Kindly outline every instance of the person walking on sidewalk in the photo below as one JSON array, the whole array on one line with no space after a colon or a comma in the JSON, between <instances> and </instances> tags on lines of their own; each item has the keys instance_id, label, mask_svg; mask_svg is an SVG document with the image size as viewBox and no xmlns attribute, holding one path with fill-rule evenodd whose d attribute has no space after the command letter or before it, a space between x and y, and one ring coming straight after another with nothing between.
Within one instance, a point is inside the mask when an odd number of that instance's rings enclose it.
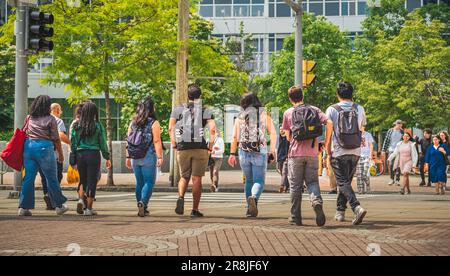
<instances>
[{"instance_id":1,"label":"person walking on sidewalk","mask_svg":"<svg viewBox=\"0 0 450 276\"><path fill-rule=\"evenodd\" d=\"M286 134L288 140L291 144L288 154L288 175L291 188L291 212L289 222L296 225L302 225L301 207L303 182L305 182L310 196L310 202L316 214L316 222L317 226L322 226L326 224L326 219L323 209L323 200L321 196L318 176L319 162L318 156L319 152L319 138L323 133L323 125L327 123L328 118L319 108L304 104L304 95L301 87L293 87L289 89L288 95L289 99L293 106L284 113L282 127Z\"/></svg>"},{"instance_id":2,"label":"person walking on sidewalk","mask_svg":"<svg viewBox=\"0 0 450 276\"><path fill-rule=\"evenodd\" d=\"M393 153L389 157L388 161L394 164L393 168L400 170L403 177L403 186L400 191L402 195L406 193L411 195L409 179L409 175L411 172L415 164L417 164L418 156L416 149L415 144L410 141L411 135L406 131L403 136L403 141L399 142L396 147Z\"/></svg>"},{"instance_id":3,"label":"person walking on sidewalk","mask_svg":"<svg viewBox=\"0 0 450 276\"><path fill-rule=\"evenodd\" d=\"M362 133L366 124L366 118L365 111L363 107L353 102L353 85L347 82L340 82L337 87L337 96L339 103L329 107L326 112L328 119L326 134L326 149L328 154L331 155L331 163L336 179L338 187L337 210L335 219L340 222L345 221L345 213L347 206L348 201L355 215L352 222L354 226L361 224L367 213L361 205L356 196L352 187L352 182L361 153ZM331 146L333 140L333 149Z\"/></svg>"},{"instance_id":4,"label":"person walking on sidewalk","mask_svg":"<svg viewBox=\"0 0 450 276\"><path fill-rule=\"evenodd\" d=\"M211 192L218 192L219 186L219 174L223 161L223 155L225 151L225 146L224 141L219 130L216 129L216 134L214 139L214 143L212 149L211 155L210 157L212 161L212 163L209 168L210 172L211 186L210 188Z\"/></svg>"},{"instance_id":5,"label":"person walking on sidewalk","mask_svg":"<svg viewBox=\"0 0 450 276\"><path fill-rule=\"evenodd\" d=\"M281 181L279 191L281 193L285 192L289 192L290 188L288 177L288 154L290 146L290 144L288 140L287 141L286 132L282 129L284 128L280 127L280 134L278 139L277 160L277 169L278 171L281 175Z\"/></svg>"},{"instance_id":6,"label":"person walking on sidewalk","mask_svg":"<svg viewBox=\"0 0 450 276\"><path fill-rule=\"evenodd\" d=\"M216 125L212 111L202 106L201 96L202 94L201 88L195 85L191 85L188 90L188 96L189 102L179 107L175 107L171 115L169 126L169 132L171 139L172 147L177 150L177 159L179 164L181 177L178 186L178 191L179 197L177 200L175 213L179 215L184 215L184 199L187 188L191 178L193 183L192 194L193 192L193 208L191 212L191 218L203 217L203 214L199 211L199 207L202 191L202 178L205 174L208 165L209 153L213 144L216 130ZM210 136L208 145L205 139L205 128L208 127Z\"/></svg>"},{"instance_id":7,"label":"person walking on sidewalk","mask_svg":"<svg viewBox=\"0 0 450 276\"><path fill-rule=\"evenodd\" d=\"M433 144L429 147L425 157L425 171L429 171L430 181L435 184L436 188L436 194L445 195L445 184L447 181L446 164L445 160L449 157L450 153L450 149L442 141L440 135L435 135L432 139Z\"/></svg>"},{"instance_id":8,"label":"person walking on sidewalk","mask_svg":"<svg viewBox=\"0 0 450 276\"><path fill-rule=\"evenodd\" d=\"M394 127L388 130L387 134L384 141L381 154L384 161L394 152L396 146L402 139L404 133L403 126L403 122L400 120L396 120L394 123ZM394 170L394 163L389 163L390 179L389 185L395 184L400 187L400 170Z\"/></svg>"},{"instance_id":9,"label":"person walking on sidewalk","mask_svg":"<svg viewBox=\"0 0 450 276\"><path fill-rule=\"evenodd\" d=\"M84 197L77 202L77 213L87 216L93 216L98 214L93 208L101 164L101 153L106 162L106 168L110 170L111 164L110 157L110 153L107 146L106 133L105 129L99 121L98 108L94 103L89 102L84 104L81 113L80 121L74 124L74 128L71 137L71 153L76 156L75 160L71 160L71 165L76 166L79 172L81 185L80 192Z\"/></svg>"},{"instance_id":10,"label":"person walking on sidewalk","mask_svg":"<svg viewBox=\"0 0 450 276\"><path fill-rule=\"evenodd\" d=\"M61 142L66 144L70 146L70 140L67 135L67 131L64 123L61 118L62 110L61 106L57 103L53 103L51 106L51 115L54 116L57 122L58 131ZM46 204L46 210L54 210L55 208L48 195L48 189L47 180L44 175L40 168L39 172L41 179L44 196L44 201ZM57 162L57 175L60 185L63 178L63 163Z\"/></svg>"},{"instance_id":11,"label":"person walking on sidewalk","mask_svg":"<svg viewBox=\"0 0 450 276\"><path fill-rule=\"evenodd\" d=\"M370 173L369 175L370 162L372 158L373 150L373 144L374 140L372 136L369 132L364 132L363 137L363 143L361 147L361 156L358 162L356 173L357 177L357 184L358 194L364 194L370 192Z\"/></svg>"},{"instance_id":12,"label":"person walking on sidewalk","mask_svg":"<svg viewBox=\"0 0 450 276\"><path fill-rule=\"evenodd\" d=\"M276 146L277 134L272 119L268 113L264 110L263 106L255 93L247 93L242 98L240 103L242 111L236 119L234 127L229 159L228 162L230 166L235 167L237 163L236 157L239 142L239 162L242 170L245 176L245 195L247 202L247 217L258 217L258 202L265 186L265 180L267 167L268 163L276 162ZM270 149L268 149L268 142L265 135L267 132L270 136Z\"/></svg>"},{"instance_id":13,"label":"person walking on sidewalk","mask_svg":"<svg viewBox=\"0 0 450 276\"><path fill-rule=\"evenodd\" d=\"M136 180L136 189L135 191L139 217L144 217L149 215L148 206L156 180L157 174L157 168L161 167L163 160L163 153L161 139L161 129L160 124L156 117L154 102L150 97L146 97L142 102L138 104L136 113L128 130L126 167L133 170Z\"/></svg>"},{"instance_id":14,"label":"person walking on sidewalk","mask_svg":"<svg viewBox=\"0 0 450 276\"><path fill-rule=\"evenodd\" d=\"M432 144L432 138L431 140L432 133L431 129L425 129L423 133L424 137L424 138L420 139L418 143L419 159L419 167L421 179L419 186L424 186L431 187L431 184L429 174L428 177L428 182L425 182L425 169L424 171L425 165L425 156L428 151L428 149Z\"/></svg>"},{"instance_id":15,"label":"person walking on sidewalk","mask_svg":"<svg viewBox=\"0 0 450 276\"><path fill-rule=\"evenodd\" d=\"M24 146L24 151L23 155L25 174L19 200L19 207L18 216L31 216L32 214L30 210L35 208L35 179L39 170L41 170L47 182L48 195L51 202L55 207L57 215L62 215L69 210L66 204L67 199L62 193L57 174L57 162L63 163L64 159L58 127L55 117L50 115L51 109L51 97L40 94L33 102L30 108L30 114L26 120L24 129L27 136ZM55 148L57 153L57 158L55 155Z\"/></svg>"}]
</instances>

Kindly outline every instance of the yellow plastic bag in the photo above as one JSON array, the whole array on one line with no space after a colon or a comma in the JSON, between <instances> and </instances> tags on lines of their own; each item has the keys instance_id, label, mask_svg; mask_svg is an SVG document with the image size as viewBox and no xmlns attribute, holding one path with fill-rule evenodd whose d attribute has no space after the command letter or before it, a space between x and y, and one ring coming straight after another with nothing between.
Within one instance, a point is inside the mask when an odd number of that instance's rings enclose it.
<instances>
[{"instance_id":1,"label":"yellow plastic bag","mask_svg":"<svg viewBox=\"0 0 450 276\"><path fill-rule=\"evenodd\" d=\"M74 169L73 167L69 165L67 175L67 181L69 185L78 184L80 180L80 178L78 170Z\"/></svg>"}]
</instances>

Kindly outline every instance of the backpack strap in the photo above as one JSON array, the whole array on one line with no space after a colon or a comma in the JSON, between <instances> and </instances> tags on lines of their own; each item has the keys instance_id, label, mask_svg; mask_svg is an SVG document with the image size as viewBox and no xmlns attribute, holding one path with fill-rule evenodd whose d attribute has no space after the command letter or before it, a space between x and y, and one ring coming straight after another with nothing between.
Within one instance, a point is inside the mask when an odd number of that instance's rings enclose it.
<instances>
[{"instance_id":1,"label":"backpack strap","mask_svg":"<svg viewBox=\"0 0 450 276\"><path fill-rule=\"evenodd\" d=\"M343 110L343 109L340 105L336 104L331 106L339 112L342 112Z\"/></svg>"}]
</instances>

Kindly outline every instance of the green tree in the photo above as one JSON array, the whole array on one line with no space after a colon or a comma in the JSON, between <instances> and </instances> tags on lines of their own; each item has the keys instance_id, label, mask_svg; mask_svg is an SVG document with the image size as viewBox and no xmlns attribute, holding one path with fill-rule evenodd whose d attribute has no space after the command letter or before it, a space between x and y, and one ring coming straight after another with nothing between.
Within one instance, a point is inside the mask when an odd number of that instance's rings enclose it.
<instances>
[{"instance_id":1,"label":"green tree","mask_svg":"<svg viewBox=\"0 0 450 276\"><path fill-rule=\"evenodd\" d=\"M369 120L377 131L389 126L397 118L403 119L411 126L439 128L448 127L450 115L450 74L448 68L450 68L450 48L441 35L446 25L436 20L428 22L416 12L408 17L398 35L391 38L380 33L377 37L377 43L364 62L365 70L356 75L355 79L358 95L365 103Z\"/></svg>"},{"instance_id":2,"label":"green tree","mask_svg":"<svg viewBox=\"0 0 450 276\"><path fill-rule=\"evenodd\" d=\"M321 108L325 108L335 101L336 85L344 76L344 69L351 50L350 40L341 32L337 26L329 22L323 17L315 17L314 15L305 13L303 17L303 27L304 59L313 60L317 62L317 67L314 72L318 78L314 84L306 89L306 101ZM267 77L257 78L255 88L262 97L269 107L279 107L286 110L290 105L287 95L287 91L294 83L295 43L295 37L292 35L285 39L283 50L275 54L271 61L271 71Z\"/></svg>"},{"instance_id":3,"label":"green tree","mask_svg":"<svg viewBox=\"0 0 450 276\"><path fill-rule=\"evenodd\" d=\"M14 48L0 44L0 131L10 130L13 128L14 116L14 96L15 68L15 53Z\"/></svg>"}]
</instances>

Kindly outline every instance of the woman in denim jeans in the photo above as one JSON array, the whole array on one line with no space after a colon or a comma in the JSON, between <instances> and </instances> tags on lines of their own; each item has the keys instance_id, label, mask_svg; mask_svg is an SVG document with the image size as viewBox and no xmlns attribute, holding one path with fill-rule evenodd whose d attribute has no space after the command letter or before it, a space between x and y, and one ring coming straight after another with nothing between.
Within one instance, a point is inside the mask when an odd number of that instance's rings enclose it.
<instances>
[{"instance_id":1,"label":"woman in denim jeans","mask_svg":"<svg viewBox=\"0 0 450 276\"><path fill-rule=\"evenodd\" d=\"M247 217L257 217L258 213L257 203L264 189L266 172L268 161L271 163L276 162L276 148L277 134L272 120L269 114L263 108L256 94L252 93L246 93L241 100L241 105L242 111L236 120L234 128L229 160L229 165L233 167L237 164L236 157L236 153L239 141L239 162L246 179L245 184L245 194L247 201ZM270 149L268 152L268 144L265 136L266 132L270 135Z\"/></svg>"},{"instance_id":2,"label":"woman in denim jeans","mask_svg":"<svg viewBox=\"0 0 450 276\"><path fill-rule=\"evenodd\" d=\"M135 116L128 130L128 137L132 134L133 130L142 129L143 135L147 135L148 138L152 140L145 157L141 159L131 159L129 153L126 162L126 168L133 169L136 180L136 197L139 217L144 217L149 215L148 204L151 197L156 180L157 172L157 167L161 167L163 160L163 152L161 140L161 128L159 123L156 118L154 103L150 97L147 97L138 105Z\"/></svg>"},{"instance_id":3,"label":"woman in denim jeans","mask_svg":"<svg viewBox=\"0 0 450 276\"><path fill-rule=\"evenodd\" d=\"M34 209L35 205L35 179L38 171L41 170L47 181L49 198L56 208L56 214L61 215L68 211L66 204L67 199L63 196L57 176L57 160L62 164L64 158L58 131L56 119L50 114L51 98L48 96L40 95L33 102L30 109L30 114L27 118L25 124L25 129L27 136L24 146L24 154L23 152L24 161L25 175L19 201L19 216L32 216L30 209ZM57 153L57 158L55 155L55 148Z\"/></svg>"}]
</instances>

